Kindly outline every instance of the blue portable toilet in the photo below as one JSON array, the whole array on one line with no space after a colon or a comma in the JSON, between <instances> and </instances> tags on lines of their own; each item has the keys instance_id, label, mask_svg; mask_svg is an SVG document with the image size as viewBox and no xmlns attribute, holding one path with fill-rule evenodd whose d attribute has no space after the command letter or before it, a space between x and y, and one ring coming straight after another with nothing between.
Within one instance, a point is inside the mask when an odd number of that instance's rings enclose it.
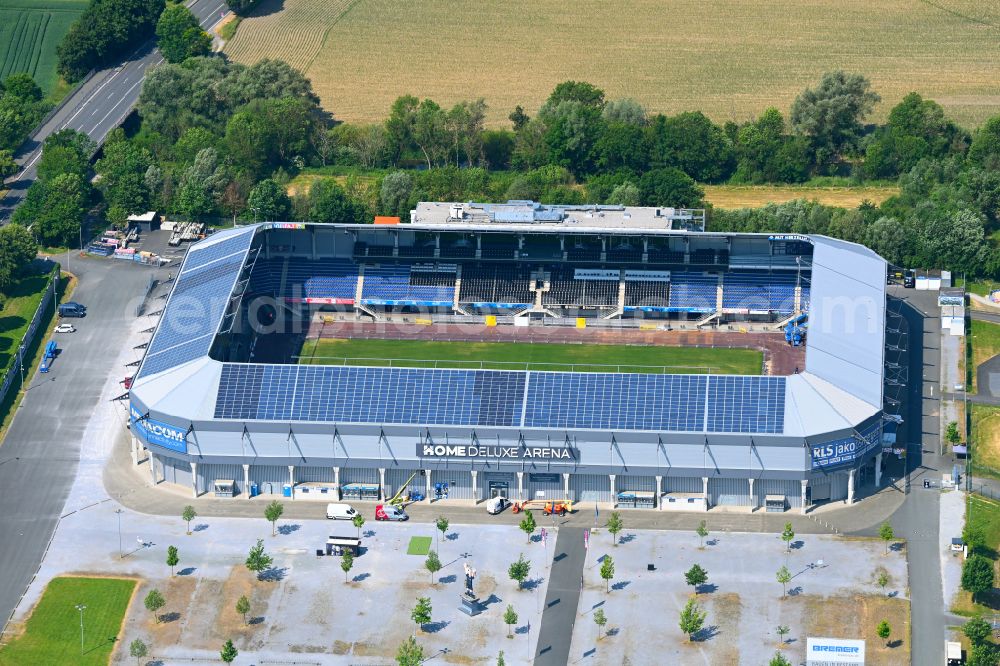
<instances>
[{"instance_id":1,"label":"blue portable toilet","mask_svg":"<svg viewBox=\"0 0 1000 666\"><path fill-rule=\"evenodd\" d=\"M251 498L259 495L259 488L258 483L254 482L250 484L249 493Z\"/></svg>"},{"instance_id":2,"label":"blue portable toilet","mask_svg":"<svg viewBox=\"0 0 1000 666\"><path fill-rule=\"evenodd\" d=\"M286 497L291 498L292 496L292 486L289 484L284 484L283 487L283 496Z\"/></svg>"}]
</instances>

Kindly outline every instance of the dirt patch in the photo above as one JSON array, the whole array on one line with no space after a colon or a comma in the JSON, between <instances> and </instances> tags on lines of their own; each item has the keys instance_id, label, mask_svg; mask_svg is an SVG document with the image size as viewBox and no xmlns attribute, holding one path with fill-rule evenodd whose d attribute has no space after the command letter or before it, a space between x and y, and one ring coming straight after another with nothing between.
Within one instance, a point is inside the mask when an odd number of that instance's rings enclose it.
<instances>
[{"instance_id":1,"label":"dirt patch","mask_svg":"<svg viewBox=\"0 0 1000 666\"><path fill-rule=\"evenodd\" d=\"M711 637L708 643L711 651L712 663L723 664L734 664L739 663L738 637L740 629L740 621L742 610L740 595L735 593L728 593L716 595L701 595L701 602L708 612L706 634Z\"/></svg>"},{"instance_id":2,"label":"dirt patch","mask_svg":"<svg viewBox=\"0 0 1000 666\"><path fill-rule=\"evenodd\" d=\"M254 574L242 566L234 566L219 587L216 596L208 599L213 605L206 611L215 619L211 631L213 643L233 637L238 637L248 640L254 635L256 623L255 619L265 615L272 586L257 582ZM243 616L235 611L236 600L245 595L250 601L250 610L247 614L245 625Z\"/></svg>"},{"instance_id":3,"label":"dirt patch","mask_svg":"<svg viewBox=\"0 0 1000 666\"><path fill-rule=\"evenodd\" d=\"M805 635L841 638L863 638L866 642L866 663L872 666L893 666L897 664L910 663L910 609L908 600L878 595L854 595L830 597L807 596L792 600L801 604L804 631ZM886 620L892 629L889 640L889 647L876 633L876 628L882 620Z\"/></svg>"},{"instance_id":4,"label":"dirt patch","mask_svg":"<svg viewBox=\"0 0 1000 666\"><path fill-rule=\"evenodd\" d=\"M146 584L140 592L142 600L154 587L160 590L166 602L164 607L158 613L160 620L158 624L151 613L142 608L144 616L142 627L153 639L153 644L177 644L181 642L181 638L198 581L193 577L185 576L176 576L166 581L161 581L156 585Z\"/></svg>"}]
</instances>

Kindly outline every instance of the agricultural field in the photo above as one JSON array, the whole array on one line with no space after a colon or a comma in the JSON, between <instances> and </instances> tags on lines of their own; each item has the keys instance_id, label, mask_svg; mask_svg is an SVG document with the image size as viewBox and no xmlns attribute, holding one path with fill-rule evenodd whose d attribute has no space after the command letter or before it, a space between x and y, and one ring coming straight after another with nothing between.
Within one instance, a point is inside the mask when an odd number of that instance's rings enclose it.
<instances>
[{"instance_id":1,"label":"agricultural field","mask_svg":"<svg viewBox=\"0 0 1000 666\"><path fill-rule=\"evenodd\" d=\"M306 364L361 365L375 366L473 368L593 372L701 373L760 375L762 366L762 352L750 349L698 348L652 346L556 344L545 343L451 342L401 340L317 338L305 342L299 361Z\"/></svg>"},{"instance_id":2,"label":"agricultural field","mask_svg":"<svg viewBox=\"0 0 1000 666\"><path fill-rule=\"evenodd\" d=\"M772 203L777 204L799 199L814 201L824 205L848 208L855 208L866 200L878 205L890 197L899 194L899 188L895 186L819 187L780 185L752 186L732 185L704 185L705 199L716 208L725 209L756 208Z\"/></svg>"},{"instance_id":3,"label":"agricultural field","mask_svg":"<svg viewBox=\"0 0 1000 666\"><path fill-rule=\"evenodd\" d=\"M56 48L74 20L79 16L87 4L86 0L4 0L0 5L0 80L11 74L25 72L31 74L46 95L50 96L60 88L60 80L56 70L57 59Z\"/></svg>"},{"instance_id":4,"label":"agricultural field","mask_svg":"<svg viewBox=\"0 0 1000 666\"><path fill-rule=\"evenodd\" d=\"M225 50L237 61L250 63L266 57L281 57L307 73L328 111L346 122L382 120L396 96L407 93L432 98L443 105L483 97L490 106L489 123L504 126L508 114L519 103L532 115L558 81L585 80L604 88L610 98L635 97L651 111L671 113L699 108L718 121L744 121L772 105L786 112L799 91L816 83L824 71L839 68L866 74L883 98L874 120L882 119L905 94L914 90L941 103L954 120L972 128L1000 110L995 74L1000 63L1000 4L975 0L939 0L917 3L907 0L829 0L734 3L724 0L629 0L625 5L597 0L580 0L571 4L549 0L484 3L474 0L333 0L264 0L252 17L245 19Z\"/></svg>"}]
</instances>

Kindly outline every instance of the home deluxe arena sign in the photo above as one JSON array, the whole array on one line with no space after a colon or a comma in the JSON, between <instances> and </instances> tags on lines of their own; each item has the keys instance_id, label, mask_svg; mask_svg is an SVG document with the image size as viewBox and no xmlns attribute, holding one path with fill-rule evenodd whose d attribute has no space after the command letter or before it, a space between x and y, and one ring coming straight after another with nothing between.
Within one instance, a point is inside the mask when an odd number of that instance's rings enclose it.
<instances>
[{"instance_id":1,"label":"home deluxe arena sign","mask_svg":"<svg viewBox=\"0 0 1000 666\"><path fill-rule=\"evenodd\" d=\"M574 461L579 459L578 450L571 447L531 446L465 445L437 444L416 444L416 455L421 458L432 458L447 459L451 458L470 459L487 459L563 461Z\"/></svg>"}]
</instances>

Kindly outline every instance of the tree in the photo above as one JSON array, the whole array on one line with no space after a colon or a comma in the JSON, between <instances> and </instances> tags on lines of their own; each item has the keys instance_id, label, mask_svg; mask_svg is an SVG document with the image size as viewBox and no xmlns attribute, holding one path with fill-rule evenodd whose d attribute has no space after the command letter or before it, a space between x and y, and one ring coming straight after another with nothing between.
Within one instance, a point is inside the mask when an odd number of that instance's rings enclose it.
<instances>
[{"instance_id":1,"label":"tree","mask_svg":"<svg viewBox=\"0 0 1000 666\"><path fill-rule=\"evenodd\" d=\"M617 547L617 535L623 530L623 520L619 512L613 510L606 524L606 528L613 538L613 545Z\"/></svg>"},{"instance_id":2,"label":"tree","mask_svg":"<svg viewBox=\"0 0 1000 666\"><path fill-rule=\"evenodd\" d=\"M248 570L258 575L258 579L262 573L272 566L273 558L265 553L262 539L258 539L256 545L250 550L245 563Z\"/></svg>"},{"instance_id":3,"label":"tree","mask_svg":"<svg viewBox=\"0 0 1000 666\"><path fill-rule=\"evenodd\" d=\"M311 187L308 196L309 208L308 212L310 220L326 223L361 223L365 221L365 215L363 209L354 202L348 198L343 188L334 181L327 179L316 181Z\"/></svg>"},{"instance_id":4,"label":"tree","mask_svg":"<svg viewBox=\"0 0 1000 666\"><path fill-rule=\"evenodd\" d=\"M345 583L347 582L347 578L354 564L354 557L351 550L347 549L342 553L340 565L345 574Z\"/></svg>"},{"instance_id":5,"label":"tree","mask_svg":"<svg viewBox=\"0 0 1000 666\"><path fill-rule=\"evenodd\" d=\"M82 223L86 213L89 194L89 186L77 173L67 173L55 177L47 183L37 181L29 188L29 192L37 186L42 188L42 208L34 218L31 228L41 244L53 246L75 246L79 239ZM15 214L14 221L19 222L19 217Z\"/></svg>"},{"instance_id":6,"label":"tree","mask_svg":"<svg viewBox=\"0 0 1000 666\"><path fill-rule=\"evenodd\" d=\"M511 638L511 627L518 622L518 616L512 605L508 604L503 616L503 621L508 627L508 638Z\"/></svg>"},{"instance_id":7,"label":"tree","mask_svg":"<svg viewBox=\"0 0 1000 666\"><path fill-rule=\"evenodd\" d=\"M179 562L178 549L172 545L168 547L166 559L166 564L170 567L171 571L171 576L175 575L174 574L174 568Z\"/></svg>"},{"instance_id":8,"label":"tree","mask_svg":"<svg viewBox=\"0 0 1000 666\"><path fill-rule=\"evenodd\" d=\"M962 538L970 553L975 553L986 546L986 534L985 530L981 525L977 525L967 521L962 532Z\"/></svg>"},{"instance_id":9,"label":"tree","mask_svg":"<svg viewBox=\"0 0 1000 666\"><path fill-rule=\"evenodd\" d=\"M775 629L779 636L779 643L783 646L785 643L785 636L790 632L790 628L785 625L780 625Z\"/></svg>"},{"instance_id":10,"label":"tree","mask_svg":"<svg viewBox=\"0 0 1000 666\"><path fill-rule=\"evenodd\" d=\"M422 647L418 644L413 636L409 636L400 646L397 651L396 660L397 666L421 666L424 660L424 652Z\"/></svg>"},{"instance_id":11,"label":"tree","mask_svg":"<svg viewBox=\"0 0 1000 666\"><path fill-rule=\"evenodd\" d=\"M697 594L699 587L707 582L708 578L708 572L698 564L694 564L685 574L685 580L687 584L693 586Z\"/></svg>"},{"instance_id":12,"label":"tree","mask_svg":"<svg viewBox=\"0 0 1000 666\"><path fill-rule=\"evenodd\" d=\"M506 666L505 663L504 654L503 650L500 650L498 654L497 659L496 666Z\"/></svg>"},{"instance_id":13,"label":"tree","mask_svg":"<svg viewBox=\"0 0 1000 666\"><path fill-rule=\"evenodd\" d=\"M19 167L14 160L11 150L2 149L4 150L0 150L0 180L12 175L18 171Z\"/></svg>"},{"instance_id":14,"label":"tree","mask_svg":"<svg viewBox=\"0 0 1000 666\"><path fill-rule=\"evenodd\" d=\"M654 167L676 167L698 182L714 183L727 179L734 171L736 164L735 153L731 141L724 131L701 112L684 112L672 117L656 116L646 130L650 149L649 163Z\"/></svg>"},{"instance_id":15,"label":"tree","mask_svg":"<svg viewBox=\"0 0 1000 666\"><path fill-rule=\"evenodd\" d=\"M136 658L138 666L142 658L146 657L148 653L148 647L141 639L137 638L131 642L129 647L130 655L131 656Z\"/></svg>"},{"instance_id":16,"label":"tree","mask_svg":"<svg viewBox=\"0 0 1000 666\"><path fill-rule=\"evenodd\" d=\"M602 111L602 117L608 122L618 122L641 126L646 124L646 114L645 110L639 102L631 98L621 98L623 99L612 100L606 103Z\"/></svg>"},{"instance_id":17,"label":"tree","mask_svg":"<svg viewBox=\"0 0 1000 666\"><path fill-rule=\"evenodd\" d=\"M114 130L103 146L103 157L95 164L95 170L100 176L99 187L109 208L118 208L122 214L119 219L112 219L110 212L107 216L112 223L123 223L129 214L144 212L150 209L151 193L144 177L146 173L153 164L153 156L149 151L126 139L122 130Z\"/></svg>"},{"instance_id":18,"label":"tree","mask_svg":"<svg viewBox=\"0 0 1000 666\"><path fill-rule=\"evenodd\" d=\"M981 617L976 617L967 621L962 627L962 631L969 639L973 645L978 645L987 641L992 636L992 628L990 624Z\"/></svg>"},{"instance_id":19,"label":"tree","mask_svg":"<svg viewBox=\"0 0 1000 666\"><path fill-rule=\"evenodd\" d=\"M16 278L24 274L28 266L37 254L38 245L31 233L28 229L17 224L10 224L0 228L0 292L8 289Z\"/></svg>"},{"instance_id":20,"label":"tree","mask_svg":"<svg viewBox=\"0 0 1000 666\"><path fill-rule=\"evenodd\" d=\"M385 215L404 217L404 213L408 213L410 206L410 198L414 188L413 177L407 171L394 171L383 179L380 190L380 208Z\"/></svg>"},{"instance_id":21,"label":"tree","mask_svg":"<svg viewBox=\"0 0 1000 666\"><path fill-rule=\"evenodd\" d=\"M522 552L517 560L509 566L508 574L511 579L517 582L518 586L518 590L522 589L522 585L530 573L530 564L524 557Z\"/></svg>"},{"instance_id":22,"label":"tree","mask_svg":"<svg viewBox=\"0 0 1000 666\"><path fill-rule=\"evenodd\" d=\"M776 573L776 580L783 586L782 599L784 599L786 595L786 589L787 583L791 581L792 576L786 565L782 565Z\"/></svg>"},{"instance_id":23,"label":"tree","mask_svg":"<svg viewBox=\"0 0 1000 666\"><path fill-rule=\"evenodd\" d=\"M525 510L525 517L520 522L519 526L521 530L527 534L530 542L533 534L537 526L534 516L530 510Z\"/></svg>"},{"instance_id":24,"label":"tree","mask_svg":"<svg viewBox=\"0 0 1000 666\"><path fill-rule=\"evenodd\" d=\"M702 205L704 192L691 178L679 169L672 167L668 167L645 172L641 177L638 184L641 205L650 206L697 207Z\"/></svg>"},{"instance_id":25,"label":"tree","mask_svg":"<svg viewBox=\"0 0 1000 666\"><path fill-rule=\"evenodd\" d=\"M967 666L996 666L1000 659L1000 649L994 644L989 642L985 642L977 645L973 645L970 657L967 662Z\"/></svg>"},{"instance_id":26,"label":"tree","mask_svg":"<svg viewBox=\"0 0 1000 666\"><path fill-rule=\"evenodd\" d=\"M152 613L157 624L159 623L158 611L163 608L165 604L165 600L163 596L158 590L154 588L148 593L144 599L145 608Z\"/></svg>"},{"instance_id":27,"label":"tree","mask_svg":"<svg viewBox=\"0 0 1000 666\"><path fill-rule=\"evenodd\" d=\"M888 646L888 639L891 633L891 627L887 620L883 619L877 626L876 631L877 635L881 638L886 641L886 645Z\"/></svg>"},{"instance_id":28,"label":"tree","mask_svg":"<svg viewBox=\"0 0 1000 666\"><path fill-rule=\"evenodd\" d=\"M580 101L570 100L553 103L551 99L539 110L539 119L542 124L542 143L547 154L547 162L567 168L575 174L584 174L591 171L594 158L594 147L600 136L603 126L600 108L588 105Z\"/></svg>"},{"instance_id":29,"label":"tree","mask_svg":"<svg viewBox=\"0 0 1000 666\"><path fill-rule=\"evenodd\" d=\"M784 526L783 532L781 534L781 538L786 544L786 553L789 552L790 548L791 541L795 538L795 533L791 523L787 522Z\"/></svg>"},{"instance_id":30,"label":"tree","mask_svg":"<svg viewBox=\"0 0 1000 666\"><path fill-rule=\"evenodd\" d=\"M553 105L567 101L577 102L585 106L601 110L605 105L605 95L604 91L589 83L570 80L558 84L548 98L546 104Z\"/></svg>"},{"instance_id":31,"label":"tree","mask_svg":"<svg viewBox=\"0 0 1000 666\"><path fill-rule=\"evenodd\" d=\"M969 160L984 168L996 168L1000 163L1000 116L994 116L986 121L974 134L968 153Z\"/></svg>"},{"instance_id":32,"label":"tree","mask_svg":"<svg viewBox=\"0 0 1000 666\"><path fill-rule=\"evenodd\" d=\"M707 614L693 598L688 600L685 606L680 613L679 626L682 632L687 635L689 641L693 640L693 635L700 631L703 626Z\"/></svg>"},{"instance_id":33,"label":"tree","mask_svg":"<svg viewBox=\"0 0 1000 666\"><path fill-rule=\"evenodd\" d=\"M598 628L598 641L603 637L603 629L607 622L607 619L603 608L599 608L593 612L593 619Z\"/></svg>"},{"instance_id":34,"label":"tree","mask_svg":"<svg viewBox=\"0 0 1000 666\"><path fill-rule=\"evenodd\" d=\"M181 177L174 205L179 212L193 219L198 219L213 214L217 208L218 199L229 180L224 166L220 165L218 153L212 148L206 148L198 152L191 167L185 170Z\"/></svg>"},{"instance_id":35,"label":"tree","mask_svg":"<svg viewBox=\"0 0 1000 666\"><path fill-rule=\"evenodd\" d=\"M628 181L615 187L607 198L605 203L609 204L625 206L639 206L640 197L638 187L631 182Z\"/></svg>"},{"instance_id":36,"label":"tree","mask_svg":"<svg viewBox=\"0 0 1000 666\"><path fill-rule=\"evenodd\" d=\"M791 662L786 658L780 652L776 651L774 655L769 662L767 666L792 666Z\"/></svg>"},{"instance_id":37,"label":"tree","mask_svg":"<svg viewBox=\"0 0 1000 666\"><path fill-rule=\"evenodd\" d=\"M82 78L92 69L98 69L117 60L123 55L130 53L153 34L154 27L164 8L164 0L93 0L74 22L56 49L58 58L57 71L69 82L74 82Z\"/></svg>"},{"instance_id":38,"label":"tree","mask_svg":"<svg viewBox=\"0 0 1000 666\"><path fill-rule=\"evenodd\" d=\"M817 155L817 163L825 163L843 152L855 149L863 130L862 122L881 98L870 89L870 82L863 75L846 73L840 70L824 74L817 88L804 90L794 101L791 111L791 123L796 130L810 137Z\"/></svg>"},{"instance_id":39,"label":"tree","mask_svg":"<svg viewBox=\"0 0 1000 666\"><path fill-rule=\"evenodd\" d=\"M417 598L417 602L411 613L411 618L417 625L420 629L424 625L430 623L432 619L432 607L430 599L426 597Z\"/></svg>"},{"instance_id":40,"label":"tree","mask_svg":"<svg viewBox=\"0 0 1000 666\"><path fill-rule=\"evenodd\" d=\"M187 527L187 534L190 535L191 531L190 524L198 515L195 509L192 505L186 505L183 510L181 516L182 520L186 521Z\"/></svg>"},{"instance_id":41,"label":"tree","mask_svg":"<svg viewBox=\"0 0 1000 666\"><path fill-rule=\"evenodd\" d=\"M291 202L285 190L272 179L261 180L251 191L247 199L247 207L253 214L255 219L266 221L281 221L289 219L291 208Z\"/></svg>"},{"instance_id":42,"label":"tree","mask_svg":"<svg viewBox=\"0 0 1000 666\"><path fill-rule=\"evenodd\" d=\"M972 594L973 600L979 595L992 589L995 581L995 574L992 560L975 553L964 562L961 577L961 587Z\"/></svg>"},{"instance_id":43,"label":"tree","mask_svg":"<svg viewBox=\"0 0 1000 666\"><path fill-rule=\"evenodd\" d=\"M894 539L894 532L891 525L887 520L881 524L879 531L879 535L885 544L885 549L884 553L887 554L888 552L890 542Z\"/></svg>"},{"instance_id":44,"label":"tree","mask_svg":"<svg viewBox=\"0 0 1000 666\"><path fill-rule=\"evenodd\" d=\"M709 533L706 521L702 520L697 527L696 532L700 539L700 543L699 548L704 548L704 540Z\"/></svg>"},{"instance_id":45,"label":"tree","mask_svg":"<svg viewBox=\"0 0 1000 666\"><path fill-rule=\"evenodd\" d=\"M436 520L435 524L437 529L440 533L440 537L443 538L449 527L449 522L447 518L443 516L439 516ZM438 552L440 549L440 542L438 539Z\"/></svg>"},{"instance_id":46,"label":"tree","mask_svg":"<svg viewBox=\"0 0 1000 666\"><path fill-rule=\"evenodd\" d=\"M360 531L363 526L366 522L364 517L361 513L357 513L351 520L352 524L357 528L358 532L358 537L360 540Z\"/></svg>"},{"instance_id":47,"label":"tree","mask_svg":"<svg viewBox=\"0 0 1000 666\"><path fill-rule=\"evenodd\" d=\"M605 580L606 584L606 593L610 593L610 580L613 579L615 570L614 566L614 562L611 556L605 555L601 564L600 573L601 578Z\"/></svg>"},{"instance_id":48,"label":"tree","mask_svg":"<svg viewBox=\"0 0 1000 666\"><path fill-rule=\"evenodd\" d=\"M890 578L888 572L883 568L879 568L876 575L876 583L882 592L884 594L886 586L890 583Z\"/></svg>"},{"instance_id":49,"label":"tree","mask_svg":"<svg viewBox=\"0 0 1000 666\"><path fill-rule=\"evenodd\" d=\"M190 57L208 55L211 51L211 37L201 29L198 20L190 10L182 4L168 4L161 14L156 25L156 35L158 39L158 45L165 60L170 63L178 63Z\"/></svg>"},{"instance_id":50,"label":"tree","mask_svg":"<svg viewBox=\"0 0 1000 666\"><path fill-rule=\"evenodd\" d=\"M434 583L434 575L442 569L442 564L436 551L430 551L425 562L425 567L430 573L432 586Z\"/></svg>"},{"instance_id":51,"label":"tree","mask_svg":"<svg viewBox=\"0 0 1000 666\"><path fill-rule=\"evenodd\" d=\"M517 105L514 110L514 111L509 114L508 118L512 123L514 132L518 132L530 121L530 117L524 111L523 106Z\"/></svg>"},{"instance_id":52,"label":"tree","mask_svg":"<svg viewBox=\"0 0 1000 666\"><path fill-rule=\"evenodd\" d=\"M227 639L227 640L220 652L220 659L227 664L231 664L235 660L238 655L238 650L233 644L231 639Z\"/></svg>"},{"instance_id":53,"label":"tree","mask_svg":"<svg viewBox=\"0 0 1000 666\"><path fill-rule=\"evenodd\" d=\"M246 617L251 608L249 599L244 595L242 595L237 601L235 607L236 612L240 614L243 617L244 625L246 625L247 621Z\"/></svg>"},{"instance_id":54,"label":"tree","mask_svg":"<svg viewBox=\"0 0 1000 666\"><path fill-rule=\"evenodd\" d=\"M275 536L276 532L276 523L281 517L284 511L283 504L276 500L272 500L265 508L264 515L267 520L272 523L272 536Z\"/></svg>"}]
</instances>

